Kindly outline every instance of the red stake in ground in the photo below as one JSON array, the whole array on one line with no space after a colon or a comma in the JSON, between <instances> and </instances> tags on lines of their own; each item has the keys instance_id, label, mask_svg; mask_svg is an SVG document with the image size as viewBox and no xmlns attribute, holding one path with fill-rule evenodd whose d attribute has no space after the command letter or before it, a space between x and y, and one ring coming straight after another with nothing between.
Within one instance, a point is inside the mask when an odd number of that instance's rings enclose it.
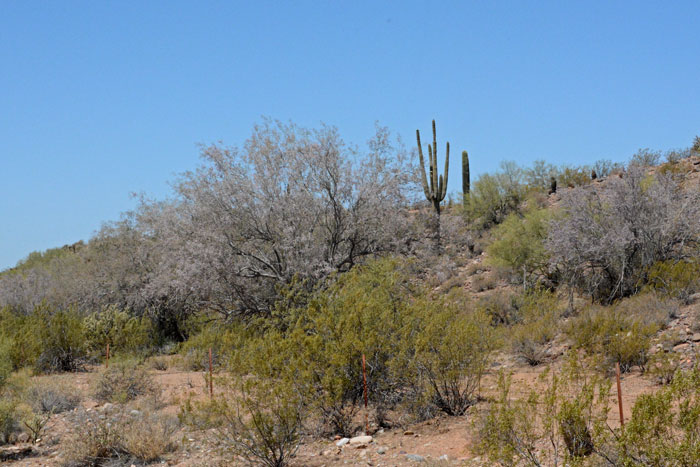
<instances>
[{"instance_id":1,"label":"red stake in ground","mask_svg":"<svg viewBox=\"0 0 700 467\"><path fill-rule=\"evenodd\" d=\"M625 427L624 426L623 406L622 401L621 384L620 379L620 366L618 361L616 364L616 373L617 391L619 411L619 415L620 419L621 427Z\"/></svg>"},{"instance_id":2,"label":"red stake in ground","mask_svg":"<svg viewBox=\"0 0 700 467\"><path fill-rule=\"evenodd\" d=\"M364 394L365 416L365 425L366 429L365 433L369 435L368 414L368 392L367 388L366 369L366 361L365 356L366 355L362 354L362 364L363 376Z\"/></svg>"}]
</instances>

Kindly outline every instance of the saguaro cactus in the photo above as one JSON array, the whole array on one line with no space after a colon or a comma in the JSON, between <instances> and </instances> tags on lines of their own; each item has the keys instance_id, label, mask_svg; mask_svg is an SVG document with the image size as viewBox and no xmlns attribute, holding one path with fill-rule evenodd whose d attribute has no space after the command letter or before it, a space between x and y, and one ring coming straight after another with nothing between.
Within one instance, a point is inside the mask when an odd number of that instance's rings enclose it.
<instances>
[{"instance_id":1,"label":"saguaro cactus","mask_svg":"<svg viewBox=\"0 0 700 467\"><path fill-rule=\"evenodd\" d=\"M468 194L470 190L470 176L469 159L467 151L462 151L462 185L463 195L465 199Z\"/></svg>"},{"instance_id":2,"label":"saguaro cactus","mask_svg":"<svg viewBox=\"0 0 700 467\"><path fill-rule=\"evenodd\" d=\"M432 146L428 144L429 156L429 167L430 181L427 179L424 159L420 137L420 133L418 129L416 131L420 165L421 169L423 190L427 200L432 203L438 217L441 211L440 204L445 198L448 178L449 160L449 142L446 143L446 151L444 175L438 176L436 132L435 120L432 121L433 139Z\"/></svg>"},{"instance_id":3,"label":"saguaro cactus","mask_svg":"<svg viewBox=\"0 0 700 467\"><path fill-rule=\"evenodd\" d=\"M448 179L449 161L449 142L446 143L446 150L444 175L438 175L436 133L435 120L432 121L433 139L432 146L428 144L429 160L429 171L430 179L429 183L426 174L425 165L419 130L416 130L417 142L422 179L422 183L425 195L427 200L432 203L435 212L434 225L434 237L436 250L440 251L440 218L441 208L440 203L444 200L446 193Z\"/></svg>"}]
</instances>

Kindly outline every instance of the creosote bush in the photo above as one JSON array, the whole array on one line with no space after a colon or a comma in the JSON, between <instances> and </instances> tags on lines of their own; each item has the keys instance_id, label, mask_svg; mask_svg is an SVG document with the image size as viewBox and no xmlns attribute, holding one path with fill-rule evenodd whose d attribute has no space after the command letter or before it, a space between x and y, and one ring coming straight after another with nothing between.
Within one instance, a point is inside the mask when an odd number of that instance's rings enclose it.
<instances>
[{"instance_id":1,"label":"creosote bush","mask_svg":"<svg viewBox=\"0 0 700 467\"><path fill-rule=\"evenodd\" d=\"M416 374L425 386L425 394L437 408L448 415L463 415L477 400L477 391L482 377L488 366L490 353L495 347L494 332L490 325L490 319L485 313L469 310L469 303L462 294L453 293L439 300L424 299L415 303L419 310L417 329L410 332L415 332L414 348L410 349L405 357L407 365L415 367ZM403 338L410 342L411 336L407 335Z\"/></svg>"},{"instance_id":2,"label":"creosote bush","mask_svg":"<svg viewBox=\"0 0 700 467\"><path fill-rule=\"evenodd\" d=\"M0 311L0 335L7 346L4 351L11 361L14 369L18 369L32 365L36 371L42 373L48 373L64 371L77 371L83 368L87 358L87 352L82 317L75 309L57 310L47 305L43 304L35 308L31 314L25 315L6 308Z\"/></svg>"},{"instance_id":3,"label":"creosote bush","mask_svg":"<svg viewBox=\"0 0 700 467\"><path fill-rule=\"evenodd\" d=\"M224 443L226 453L241 457L252 465L263 465L271 467L282 467L287 465L294 456L301 440L302 424L305 414L304 403L301 394L289 386L274 380L263 380L251 378L236 384L231 379L220 381L227 387L227 391L213 400L199 403L188 401L182 406L181 419L198 428L214 428L220 440Z\"/></svg>"},{"instance_id":4,"label":"creosote bush","mask_svg":"<svg viewBox=\"0 0 700 467\"><path fill-rule=\"evenodd\" d=\"M652 337L666 325L675 307L659 299L652 294L643 294L621 302L612 307L601 307L593 306L584 310L569 322L567 332L576 346L585 349L591 353L598 353L606 358L606 363L609 367L618 361L623 372L630 371L635 365L645 371L648 360Z\"/></svg>"},{"instance_id":5,"label":"creosote bush","mask_svg":"<svg viewBox=\"0 0 700 467\"><path fill-rule=\"evenodd\" d=\"M97 400L104 402L124 403L135 399L140 396L152 394L158 391L157 386L145 368L134 362L128 361L123 362L116 362L102 372L96 380L94 390L94 395Z\"/></svg>"},{"instance_id":6,"label":"creosote bush","mask_svg":"<svg viewBox=\"0 0 700 467\"><path fill-rule=\"evenodd\" d=\"M517 298L517 323L505 331L508 335L508 339L511 343L514 354L530 365L534 366L543 363L547 356L544 346L555 338L559 329L559 323L562 313L562 308L555 294L545 289L539 288L531 290Z\"/></svg>"},{"instance_id":7,"label":"creosote bush","mask_svg":"<svg viewBox=\"0 0 700 467\"><path fill-rule=\"evenodd\" d=\"M652 393L639 395L623 427L609 425L611 378L604 378L592 371L593 366L582 366L569 360L560 375L550 375L546 371L539 383L540 387L523 399L516 399L509 393L510 383L508 376L501 373L498 385L500 392L498 399L484 408L475 423L477 431L477 450L494 463L505 466L556 466L561 465L584 466L692 466L700 464L700 372L696 369L676 372L671 383Z\"/></svg>"},{"instance_id":8,"label":"creosote bush","mask_svg":"<svg viewBox=\"0 0 700 467\"><path fill-rule=\"evenodd\" d=\"M366 356L369 399L376 413L387 414L389 409L416 411L415 415L442 411L448 414L463 414L477 399L476 391L496 341L487 315L472 306L461 289L434 294L410 280L413 264L390 258L368 263L338 277L336 281L313 295L308 304L277 309L277 325L268 324L248 335L240 349L234 348L229 362L234 377L276 381L281 386L300 395L311 418L320 422L319 432L347 435L355 434L359 428L354 417L363 395L362 370L362 354ZM382 419L382 423L392 424L391 420Z\"/></svg>"},{"instance_id":9,"label":"creosote bush","mask_svg":"<svg viewBox=\"0 0 700 467\"><path fill-rule=\"evenodd\" d=\"M496 265L511 268L514 272L522 277L521 283L525 286L531 283L530 277L534 275L535 279L542 278L547 275L549 258L544 243L547 237L549 222L551 215L550 211L543 209L531 209L522 216L515 214L510 214L503 223L496 227L493 235L495 240L487 249L491 262Z\"/></svg>"},{"instance_id":10,"label":"creosote bush","mask_svg":"<svg viewBox=\"0 0 700 467\"><path fill-rule=\"evenodd\" d=\"M510 376L501 372L498 379L499 397L482 410L474 425L477 432L476 448L493 462L505 466L525 465L538 466L579 465L599 447L597 443L606 436L607 407L610 382L589 372L588 365L578 361L572 353L568 358L560 374L551 374L548 370L542 374L536 388L522 399L512 398L510 391Z\"/></svg>"},{"instance_id":11,"label":"creosote bush","mask_svg":"<svg viewBox=\"0 0 700 467\"><path fill-rule=\"evenodd\" d=\"M651 266L647 274L647 288L656 292L666 297L676 299L688 304L690 296L700 290L700 264L696 262L686 261L665 261L658 262Z\"/></svg>"}]
</instances>

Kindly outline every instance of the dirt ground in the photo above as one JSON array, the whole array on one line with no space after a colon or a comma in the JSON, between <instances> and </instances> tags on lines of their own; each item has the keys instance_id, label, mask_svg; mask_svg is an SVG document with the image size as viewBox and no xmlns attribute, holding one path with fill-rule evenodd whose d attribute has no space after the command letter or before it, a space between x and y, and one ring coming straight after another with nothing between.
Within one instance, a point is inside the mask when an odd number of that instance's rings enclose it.
<instances>
[{"instance_id":1,"label":"dirt ground","mask_svg":"<svg viewBox=\"0 0 700 467\"><path fill-rule=\"evenodd\" d=\"M420 459L428 465L489 465L471 451L472 416L461 417L441 417L404 428L373 432L372 443L337 447L334 439L305 439L299 449L293 465L300 466L362 465L369 466L393 466L414 465ZM205 466L246 465L240 461L226 459L221 455L214 437L206 433L180 428L176 434L177 450L164 456L159 464L173 466ZM208 398L204 372L183 371L173 367L164 371L150 370L162 391L163 413L178 414L181 402L187 397ZM18 466L42 466L61 465L61 450L71 428L66 421L67 415L61 413L51 420L46 431L47 435L33 447L33 455L20 460L6 462ZM512 373L512 397L522 397L538 384L538 378L546 366L532 367L520 365L505 354L495 362L482 384L482 396L488 400L495 392L496 374L501 368ZM82 408L86 410L99 410L101 405L91 397L91 384L100 369L94 368L90 372L37 377L38 381L50 379L62 379L76 388L83 396ZM622 376L624 412L628 415L634 402L639 395L654 389L655 383L648 377L635 372ZM610 425L618 426L616 394L613 389L609 403L611 408ZM554 361L550 365L555 372L560 362Z\"/></svg>"}]
</instances>

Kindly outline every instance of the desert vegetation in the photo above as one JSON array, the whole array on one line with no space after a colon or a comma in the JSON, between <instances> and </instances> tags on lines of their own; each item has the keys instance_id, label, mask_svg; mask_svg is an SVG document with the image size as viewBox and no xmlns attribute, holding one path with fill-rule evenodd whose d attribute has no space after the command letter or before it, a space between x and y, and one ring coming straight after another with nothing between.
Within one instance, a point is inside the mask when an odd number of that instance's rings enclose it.
<instances>
[{"instance_id":1,"label":"desert vegetation","mask_svg":"<svg viewBox=\"0 0 700 467\"><path fill-rule=\"evenodd\" d=\"M265 119L240 148L214 145L202 148L202 165L175 178L173 197L160 201L141 196L137 208L103 227L89 240L31 255L0 275L0 443L35 445L63 425L56 462L66 465L110 465L153 462L186 455L188 443L206 442L221 464L316 465L307 447L364 434L363 448L387 433L413 433L414 427L466 419L467 450L484 465L696 465L700 460L697 358L700 255L700 161L698 145L665 153L641 149L625 164L601 160L588 166L556 167L541 160L526 168L505 160L498 171L470 179L468 154L462 154L462 192L455 202L446 196L449 142L442 175L438 173L436 131L425 162L419 133L415 152L406 148L381 126L363 149L345 143L335 127L308 128ZM638 378L647 385L629 402L624 426L615 417L614 369L619 367L624 378ZM177 372L198 377L176 396L162 397L167 379ZM61 378L67 374L89 375L82 391ZM524 374L540 376L525 383L517 379ZM395 464L416 461L401 454Z\"/></svg>"}]
</instances>

